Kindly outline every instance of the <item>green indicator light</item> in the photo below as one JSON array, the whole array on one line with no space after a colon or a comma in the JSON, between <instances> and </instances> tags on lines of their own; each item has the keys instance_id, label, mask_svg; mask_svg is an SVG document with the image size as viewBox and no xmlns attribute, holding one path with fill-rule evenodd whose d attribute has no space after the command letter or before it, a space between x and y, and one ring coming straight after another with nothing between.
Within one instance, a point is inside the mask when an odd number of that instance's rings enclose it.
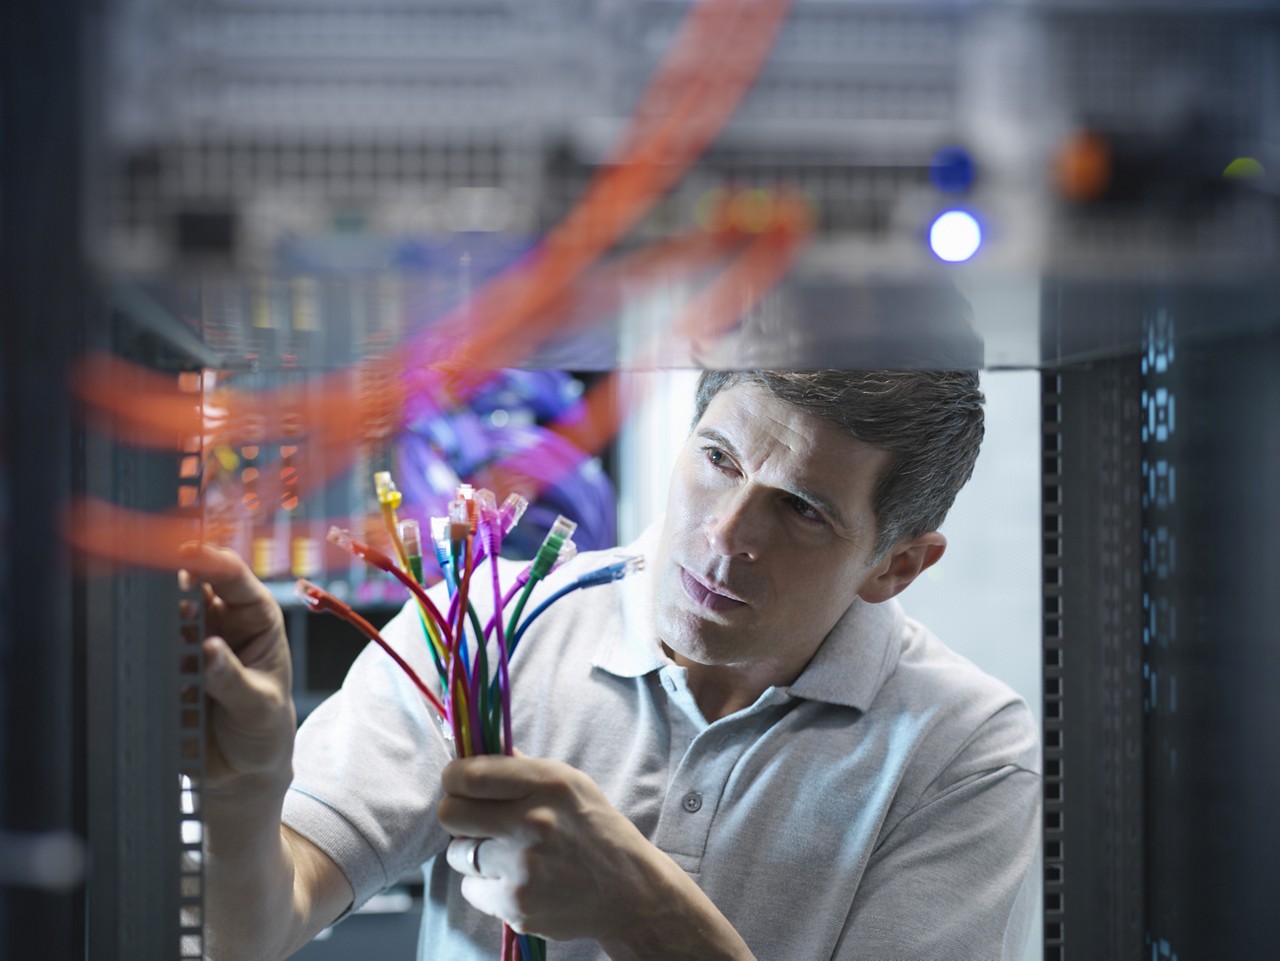
<instances>
[{"instance_id":1,"label":"green indicator light","mask_svg":"<svg viewBox=\"0 0 1280 961\"><path fill-rule=\"evenodd\" d=\"M1223 172L1223 177L1227 179L1251 179L1263 176L1265 172L1261 164L1255 159L1251 157L1240 157L1229 163Z\"/></svg>"}]
</instances>

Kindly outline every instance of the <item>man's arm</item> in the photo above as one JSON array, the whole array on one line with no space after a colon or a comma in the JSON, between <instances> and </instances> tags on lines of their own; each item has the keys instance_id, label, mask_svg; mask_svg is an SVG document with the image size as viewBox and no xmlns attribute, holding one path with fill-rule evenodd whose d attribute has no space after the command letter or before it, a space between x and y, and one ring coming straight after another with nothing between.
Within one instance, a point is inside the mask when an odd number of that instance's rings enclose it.
<instances>
[{"instance_id":1,"label":"man's arm","mask_svg":"<svg viewBox=\"0 0 1280 961\"><path fill-rule=\"evenodd\" d=\"M205 687L208 697L204 807L206 870L206 956L215 961L274 961L292 954L350 905L354 892L335 864L313 844L280 824L283 800L291 780L296 715L291 697L291 663L279 605L234 552L203 546L188 561L189 570L206 581Z\"/></svg>"},{"instance_id":2,"label":"man's arm","mask_svg":"<svg viewBox=\"0 0 1280 961\"><path fill-rule=\"evenodd\" d=\"M748 946L706 895L678 865L646 839L631 822L611 806L590 777L560 762L498 756L471 758L451 763L442 773L446 796L439 807L439 820L456 838L447 851L448 864L463 875L462 894L475 908L505 921L517 930L559 939L591 938L615 961L746 961L753 958ZM484 839L473 858L474 839Z\"/></svg>"},{"instance_id":3,"label":"man's arm","mask_svg":"<svg viewBox=\"0 0 1280 961\"><path fill-rule=\"evenodd\" d=\"M209 805L206 817L207 836L206 957L215 961L240 958L249 961L272 961L290 956L349 907L353 896L349 883L329 857L300 835L279 824L279 801L268 806L276 811L273 825L269 814L254 813L254 801L233 805Z\"/></svg>"}]
</instances>

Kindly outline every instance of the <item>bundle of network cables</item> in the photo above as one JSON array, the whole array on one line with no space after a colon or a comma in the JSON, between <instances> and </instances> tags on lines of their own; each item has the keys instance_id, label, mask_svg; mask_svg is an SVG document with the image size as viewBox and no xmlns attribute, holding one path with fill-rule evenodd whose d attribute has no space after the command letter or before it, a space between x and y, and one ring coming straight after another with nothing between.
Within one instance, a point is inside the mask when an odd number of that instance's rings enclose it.
<instances>
[{"instance_id":1,"label":"bundle of network cables","mask_svg":"<svg viewBox=\"0 0 1280 961\"><path fill-rule=\"evenodd\" d=\"M433 558L448 589L449 603L443 612L425 590L421 531L417 520L396 518L402 498L388 472L379 472L374 479L383 520L396 554L395 559L335 527L330 530L328 540L399 580L417 601L420 625L437 674L434 683L425 682L377 630L347 604L307 580L298 580L297 590L313 610L330 612L347 621L394 659L439 718L459 757L513 753L510 660L529 625L559 599L574 591L615 581L642 567L643 558L631 557L583 575L552 593L526 614L525 610L536 585L577 551L572 538L577 524L559 515L529 565L504 589L497 564L502 542L523 515L528 501L514 493L499 506L492 491L459 484L445 518L431 518L430 542ZM501 961L545 961L546 943L538 937L517 933L504 925ZM486 625L477 614L471 601L474 570L488 558L494 612Z\"/></svg>"}]
</instances>

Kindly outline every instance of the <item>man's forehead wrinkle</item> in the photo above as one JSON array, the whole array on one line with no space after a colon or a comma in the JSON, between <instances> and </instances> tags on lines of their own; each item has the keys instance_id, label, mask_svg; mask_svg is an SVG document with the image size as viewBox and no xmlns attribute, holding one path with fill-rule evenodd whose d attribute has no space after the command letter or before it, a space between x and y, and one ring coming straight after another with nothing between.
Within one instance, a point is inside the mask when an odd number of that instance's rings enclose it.
<instances>
[{"instance_id":1,"label":"man's forehead wrinkle","mask_svg":"<svg viewBox=\"0 0 1280 961\"><path fill-rule=\"evenodd\" d=\"M759 420L769 422L776 428L772 433L774 439L792 453L800 453L810 449L814 446L815 439L812 435L812 431L807 431L802 428L811 426L802 422L803 427L798 427L771 414L766 413L753 415ZM792 442L792 438L798 439L799 443Z\"/></svg>"},{"instance_id":2,"label":"man's forehead wrinkle","mask_svg":"<svg viewBox=\"0 0 1280 961\"><path fill-rule=\"evenodd\" d=\"M727 407L719 422L735 429L750 439L750 431L759 430L767 432L770 440L793 454L803 453L813 449L816 444L816 425L810 422L802 410L786 408L788 417L780 417L770 409L767 403L751 403L752 400L768 401L771 396L750 385L745 386L739 403ZM739 443L737 453L746 456L753 452L744 450ZM770 453L768 445L764 444L764 453ZM726 434L722 429L717 433Z\"/></svg>"}]
</instances>

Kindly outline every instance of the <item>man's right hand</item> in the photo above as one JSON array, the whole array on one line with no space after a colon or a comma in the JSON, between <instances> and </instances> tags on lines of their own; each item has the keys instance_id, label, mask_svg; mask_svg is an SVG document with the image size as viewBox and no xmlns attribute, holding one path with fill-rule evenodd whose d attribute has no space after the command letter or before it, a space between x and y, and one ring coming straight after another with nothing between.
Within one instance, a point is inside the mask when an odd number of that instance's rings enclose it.
<instances>
[{"instance_id":1,"label":"man's right hand","mask_svg":"<svg viewBox=\"0 0 1280 961\"><path fill-rule=\"evenodd\" d=\"M208 698L205 791L212 796L262 791L283 795L292 776L291 764L296 718L291 692L291 660L280 607L270 593L235 552L203 544L190 556L189 571L204 580L207 637L203 640L205 660L205 685Z\"/></svg>"},{"instance_id":2,"label":"man's right hand","mask_svg":"<svg viewBox=\"0 0 1280 961\"><path fill-rule=\"evenodd\" d=\"M231 551L201 544L187 559L188 575L203 579L206 605L205 686L208 697L205 778L203 788L206 851L205 956L213 961L272 961L289 955L332 921L353 901L352 887L333 861L310 841L281 825L281 809L291 778L296 716L291 694L291 660L280 606L238 555Z\"/></svg>"}]
</instances>

